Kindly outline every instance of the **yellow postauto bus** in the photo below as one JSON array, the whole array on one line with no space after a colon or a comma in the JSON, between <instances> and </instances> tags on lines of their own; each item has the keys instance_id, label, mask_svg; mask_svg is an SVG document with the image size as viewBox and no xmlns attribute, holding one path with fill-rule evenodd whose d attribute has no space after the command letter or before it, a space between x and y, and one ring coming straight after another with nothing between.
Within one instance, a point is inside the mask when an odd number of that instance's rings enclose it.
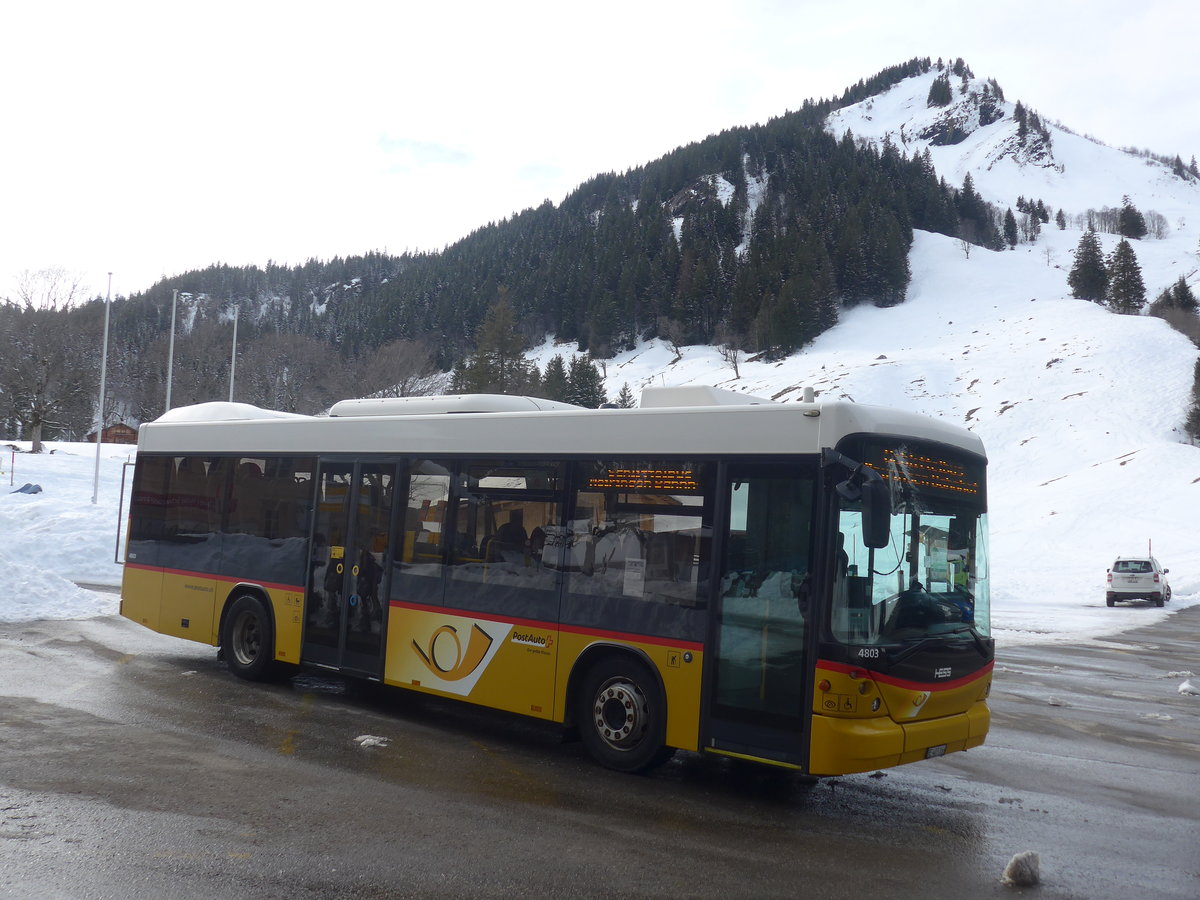
<instances>
[{"instance_id":1,"label":"yellow postauto bus","mask_svg":"<svg viewBox=\"0 0 1200 900\"><path fill-rule=\"evenodd\" d=\"M482 395L341 401L324 417L295 416L221 402L176 410L140 428L122 591L121 614L158 632L218 646L234 675L262 680L299 665L324 669L564 724L603 765L626 772L649 769L680 749L788 767L814 776L864 772L972 748L986 739L994 646L989 631L985 456L980 440L961 427L903 412L844 402L773 402L707 387L647 388L639 408L590 410L531 398Z\"/></svg>"}]
</instances>

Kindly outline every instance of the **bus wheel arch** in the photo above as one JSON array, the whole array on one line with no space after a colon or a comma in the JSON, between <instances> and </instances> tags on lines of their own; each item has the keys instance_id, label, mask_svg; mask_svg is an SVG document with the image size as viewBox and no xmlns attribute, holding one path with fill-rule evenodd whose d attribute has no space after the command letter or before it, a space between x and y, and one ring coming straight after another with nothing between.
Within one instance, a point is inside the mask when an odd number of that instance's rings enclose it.
<instances>
[{"instance_id":1,"label":"bus wheel arch","mask_svg":"<svg viewBox=\"0 0 1200 900\"><path fill-rule=\"evenodd\" d=\"M275 673L275 625L270 600L260 589L240 586L231 592L222 614L220 632L222 654L231 672L242 679L253 681L269 680Z\"/></svg>"},{"instance_id":2,"label":"bus wheel arch","mask_svg":"<svg viewBox=\"0 0 1200 900\"><path fill-rule=\"evenodd\" d=\"M644 772L664 762L673 755L675 749L665 746L667 711L665 691L656 668L644 654L625 648L603 645L588 650L579 660L573 672L570 690L573 723L590 755L607 768L630 773Z\"/></svg>"}]
</instances>

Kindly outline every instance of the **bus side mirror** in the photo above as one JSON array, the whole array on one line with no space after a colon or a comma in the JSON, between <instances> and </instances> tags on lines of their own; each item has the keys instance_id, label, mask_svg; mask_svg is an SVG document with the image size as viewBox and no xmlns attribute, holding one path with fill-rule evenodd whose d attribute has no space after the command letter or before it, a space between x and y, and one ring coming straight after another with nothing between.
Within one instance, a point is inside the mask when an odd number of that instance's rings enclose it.
<instances>
[{"instance_id":1,"label":"bus side mirror","mask_svg":"<svg viewBox=\"0 0 1200 900\"><path fill-rule=\"evenodd\" d=\"M863 539L868 547L878 549L888 546L890 539L892 507L890 489L884 481L877 477L866 481L861 485L862 497Z\"/></svg>"}]
</instances>

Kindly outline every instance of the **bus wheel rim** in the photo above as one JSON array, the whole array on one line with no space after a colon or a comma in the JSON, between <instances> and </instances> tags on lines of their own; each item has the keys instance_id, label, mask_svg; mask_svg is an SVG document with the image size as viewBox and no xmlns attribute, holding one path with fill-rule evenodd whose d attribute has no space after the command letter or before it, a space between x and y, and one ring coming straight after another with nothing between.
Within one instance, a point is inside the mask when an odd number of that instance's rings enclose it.
<instances>
[{"instance_id":1,"label":"bus wheel rim","mask_svg":"<svg viewBox=\"0 0 1200 900\"><path fill-rule=\"evenodd\" d=\"M239 618L234 631L233 650L239 663L246 665L253 663L258 657L261 643L261 637L258 626L257 617L250 613L243 613Z\"/></svg>"},{"instance_id":2,"label":"bus wheel rim","mask_svg":"<svg viewBox=\"0 0 1200 900\"><path fill-rule=\"evenodd\" d=\"M607 745L617 750L628 750L638 745L644 735L648 719L647 698L638 686L625 678L614 678L604 684L597 693L593 705L593 722L596 732Z\"/></svg>"}]
</instances>

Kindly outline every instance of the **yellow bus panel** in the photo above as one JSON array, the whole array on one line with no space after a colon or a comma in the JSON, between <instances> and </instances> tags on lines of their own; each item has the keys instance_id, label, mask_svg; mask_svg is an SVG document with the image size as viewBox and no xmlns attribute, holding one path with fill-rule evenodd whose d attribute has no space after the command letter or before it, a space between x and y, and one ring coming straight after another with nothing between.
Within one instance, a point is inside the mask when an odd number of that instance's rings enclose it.
<instances>
[{"instance_id":1,"label":"yellow bus panel","mask_svg":"<svg viewBox=\"0 0 1200 900\"><path fill-rule=\"evenodd\" d=\"M551 720L553 712L555 662L558 649L558 631L549 627L522 624L450 610L420 609L394 605L390 608L384 680L390 684L453 696L499 709Z\"/></svg>"},{"instance_id":2,"label":"yellow bus panel","mask_svg":"<svg viewBox=\"0 0 1200 900\"><path fill-rule=\"evenodd\" d=\"M211 644L215 644L216 620L214 612L216 605L215 593L218 583L216 579L193 574L175 574L168 572L163 577L161 600L160 633Z\"/></svg>"},{"instance_id":3,"label":"yellow bus panel","mask_svg":"<svg viewBox=\"0 0 1200 900\"><path fill-rule=\"evenodd\" d=\"M164 574L160 568L141 568L126 564L123 573L120 610L122 615L154 631L158 632L162 585Z\"/></svg>"},{"instance_id":4,"label":"yellow bus panel","mask_svg":"<svg viewBox=\"0 0 1200 900\"><path fill-rule=\"evenodd\" d=\"M884 716L869 718L835 718L815 714L812 718L809 771L812 775L849 774L896 766L904 752L905 736L902 727Z\"/></svg>"},{"instance_id":5,"label":"yellow bus panel","mask_svg":"<svg viewBox=\"0 0 1200 900\"><path fill-rule=\"evenodd\" d=\"M275 659L292 664L299 663L304 613L304 595L302 591L272 585L268 590L273 610L276 630L275 649Z\"/></svg>"},{"instance_id":6,"label":"yellow bus panel","mask_svg":"<svg viewBox=\"0 0 1200 900\"><path fill-rule=\"evenodd\" d=\"M811 774L848 774L893 766L982 745L991 719L985 701L991 679L990 669L945 687L915 686L877 680L864 670L826 665L817 667L818 681L814 695L809 770Z\"/></svg>"}]
</instances>

